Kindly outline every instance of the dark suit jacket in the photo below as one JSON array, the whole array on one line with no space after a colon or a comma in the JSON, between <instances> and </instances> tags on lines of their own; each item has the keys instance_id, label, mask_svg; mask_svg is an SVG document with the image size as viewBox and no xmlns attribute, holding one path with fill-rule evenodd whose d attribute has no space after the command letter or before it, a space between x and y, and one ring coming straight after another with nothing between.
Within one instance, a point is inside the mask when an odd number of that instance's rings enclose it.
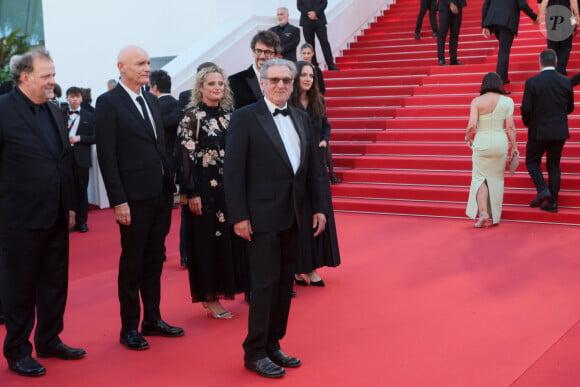
<instances>
[{"instance_id":1,"label":"dark suit jacket","mask_svg":"<svg viewBox=\"0 0 580 387\"><path fill-rule=\"evenodd\" d=\"M458 8L462 8L466 6L467 5L466 0L439 0L438 3L438 10L448 10L450 9L450 5L451 3L455 4Z\"/></svg>"},{"instance_id":2,"label":"dark suit jacket","mask_svg":"<svg viewBox=\"0 0 580 387\"><path fill-rule=\"evenodd\" d=\"M47 229L53 226L58 218L68 221L68 210L74 210L74 188L72 166L73 157L61 111L51 103L45 103L58 129L61 149L57 155L51 152L46 140L37 123L36 118L22 95L17 95L17 90L13 90L0 97L0 226L21 229Z\"/></svg>"},{"instance_id":3,"label":"dark suit jacket","mask_svg":"<svg viewBox=\"0 0 580 387\"><path fill-rule=\"evenodd\" d=\"M179 123L183 117L183 112L179 105L178 101L172 95L164 95L159 98L159 105L165 133L165 139L166 157L173 171L173 162L174 152L177 134L177 130Z\"/></svg>"},{"instance_id":4,"label":"dark suit jacket","mask_svg":"<svg viewBox=\"0 0 580 387\"><path fill-rule=\"evenodd\" d=\"M300 29L294 26L289 23L282 27L279 25L270 28L270 30L276 33L280 37L282 54L283 58L291 61L296 62L297 59L296 54L297 47L300 41Z\"/></svg>"},{"instance_id":5,"label":"dark suit jacket","mask_svg":"<svg viewBox=\"0 0 580 387\"><path fill-rule=\"evenodd\" d=\"M508 28L515 35L517 35L519 26L520 16L520 11L522 11L533 20L537 19L537 14L531 9L525 0L485 0L482 9L482 28L489 28L494 25L502 26Z\"/></svg>"},{"instance_id":6,"label":"dark suit jacket","mask_svg":"<svg viewBox=\"0 0 580 387\"><path fill-rule=\"evenodd\" d=\"M324 12L328 4L328 0L297 0L297 8L301 13L300 22L300 26L311 24L320 24L325 25L327 24L327 20ZM307 14L311 11L315 11L319 19L315 21L310 20Z\"/></svg>"},{"instance_id":7,"label":"dark suit jacket","mask_svg":"<svg viewBox=\"0 0 580 387\"><path fill-rule=\"evenodd\" d=\"M263 96L258 79L251 65L249 68L232 75L228 78L229 80L230 86L234 95L234 104L236 109L237 109L255 102L262 98Z\"/></svg>"},{"instance_id":8,"label":"dark suit jacket","mask_svg":"<svg viewBox=\"0 0 580 387\"><path fill-rule=\"evenodd\" d=\"M188 90L183 91L179 94L178 101L179 107L181 108L182 112L184 111L186 106L189 104L191 97L192 93L192 89L188 89Z\"/></svg>"},{"instance_id":9,"label":"dark suit jacket","mask_svg":"<svg viewBox=\"0 0 580 387\"><path fill-rule=\"evenodd\" d=\"M566 116L574 110L574 98L571 83L569 79L553 70L544 70L539 74L528 79L525 84L524 94L521 107L521 112L524 125L528 127L528 138L531 140L563 140L569 138L568 117Z\"/></svg>"},{"instance_id":10,"label":"dark suit jacket","mask_svg":"<svg viewBox=\"0 0 580 387\"><path fill-rule=\"evenodd\" d=\"M164 138L163 122L161 116L158 99L153 95L147 92L143 93L153 117L156 128L157 138L145 122L139 110L123 87L119 84L113 89L103 94L97 99L95 117L95 124L97 136L97 151L99 164L111 206L115 206L127 202L157 198L165 192L175 192L175 187L168 173L162 173L168 170Z\"/></svg>"},{"instance_id":11,"label":"dark suit jacket","mask_svg":"<svg viewBox=\"0 0 580 387\"><path fill-rule=\"evenodd\" d=\"M91 159L91 145L96 143L96 136L94 128L94 115L85 109L81 109L80 119L76 134L80 136L80 142L76 143L72 148L73 150L74 160L77 165L82 168L89 168L92 166ZM63 113L65 120L65 124L68 124L68 116L64 110Z\"/></svg>"},{"instance_id":12,"label":"dark suit jacket","mask_svg":"<svg viewBox=\"0 0 580 387\"><path fill-rule=\"evenodd\" d=\"M274 232L289 229L296 221L300 226L300 216L305 194L310 196L314 213L329 213L323 201L324 182L321 168L311 136L307 114L289 105L290 115L300 139L300 165L295 175L272 116L264 100L262 99L256 103L235 111L232 115L228 132L224 169L224 185L226 202L229 213L229 221L233 224L243 220L250 220L254 232Z\"/></svg>"}]
</instances>

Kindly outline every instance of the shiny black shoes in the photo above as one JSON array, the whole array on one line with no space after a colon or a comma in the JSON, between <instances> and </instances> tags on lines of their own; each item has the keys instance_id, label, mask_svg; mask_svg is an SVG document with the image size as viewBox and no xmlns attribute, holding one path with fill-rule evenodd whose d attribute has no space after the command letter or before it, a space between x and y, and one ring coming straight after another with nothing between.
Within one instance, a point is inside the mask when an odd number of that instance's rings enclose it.
<instances>
[{"instance_id":1,"label":"shiny black shoes","mask_svg":"<svg viewBox=\"0 0 580 387\"><path fill-rule=\"evenodd\" d=\"M151 321L143 320L141 328L142 328L141 335L148 336L152 336L154 335L166 337L178 337L184 335L184 330L181 328L172 326L168 324L162 320L155 321Z\"/></svg>"},{"instance_id":2,"label":"shiny black shoes","mask_svg":"<svg viewBox=\"0 0 580 387\"><path fill-rule=\"evenodd\" d=\"M548 188L546 188L538 194L534 200L530 203L530 207L541 207L544 201L548 200L551 198L551 194Z\"/></svg>"},{"instance_id":3,"label":"shiny black shoes","mask_svg":"<svg viewBox=\"0 0 580 387\"><path fill-rule=\"evenodd\" d=\"M149 344L137 330L121 330L120 337L120 343L129 349L134 350L144 350L149 348Z\"/></svg>"},{"instance_id":4,"label":"shiny black shoes","mask_svg":"<svg viewBox=\"0 0 580 387\"><path fill-rule=\"evenodd\" d=\"M18 360L8 359L8 365L9 369L18 373L19 375L33 377L44 375L46 373L46 369L40 363L30 356L27 356Z\"/></svg>"},{"instance_id":5,"label":"shiny black shoes","mask_svg":"<svg viewBox=\"0 0 580 387\"><path fill-rule=\"evenodd\" d=\"M276 364L281 367L292 368L296 368L301 366L301 362L298 358L290 356L286 354L280 350L276 350L278 351L273 352L268 355L269 359Z\"/></svg>"},{"instance_id":6,"label":"shiny black shoes","mask_svg":"<svg viewBox=\"0 0 580 387\"><path fill-rule=\"evenodd\" d=\"M63 343L60 343L52 347L41 349L36 350L38 358L48 358L53 357L65 360L75 360L80 359L86 355L86 350L79 348L74 348L70 347Z\"/></svg>"},{"instance_id":7,"label":"shiny black shoes","mask_svg":"<svg viewBox=\"0 0 580 387\"><path fill-rule=\"evenodd\" d=\"M268 378L279 378L285 375L286 371L281 367L277 365L273 362L267 357L254 361L244 361L244 367L249 370L255 372L260 376Z\"/></svg>"}]
</instances>

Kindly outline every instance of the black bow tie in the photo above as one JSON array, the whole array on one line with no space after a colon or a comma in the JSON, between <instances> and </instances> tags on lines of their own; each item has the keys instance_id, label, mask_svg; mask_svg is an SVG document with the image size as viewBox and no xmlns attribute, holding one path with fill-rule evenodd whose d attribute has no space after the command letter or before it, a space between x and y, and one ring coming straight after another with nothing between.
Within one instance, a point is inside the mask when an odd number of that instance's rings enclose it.
<instances>
[{"instance_id":1,"label":"black bow tie","mask_svg":"<svg viewBox=\"0 0 580 387\"><path fill-rule=\"evenodd\" d=\"M68 114L70 115L75 114L79 114L80 116L80 112L77 110L73 111L69 111Z\"/></svg>"},{"instance_id":2,"label":"black bow tie","mask_svg":"<svg viewBox=\"0 0 580 387\"><path fill-rule=\"evenodd\" d=\"M273 116L275 116L279 114L282 114L284 116L288 116L289 112L290 111L286 108L287 109L280 109L276 108L273 114Z\"/></svg>"}]
</instances>

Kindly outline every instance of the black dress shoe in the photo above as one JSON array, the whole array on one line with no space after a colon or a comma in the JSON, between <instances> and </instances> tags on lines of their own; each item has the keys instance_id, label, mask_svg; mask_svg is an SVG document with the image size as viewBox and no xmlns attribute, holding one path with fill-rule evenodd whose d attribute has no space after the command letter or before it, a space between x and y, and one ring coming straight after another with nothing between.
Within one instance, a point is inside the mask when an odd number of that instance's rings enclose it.
<instances>
[{"instance_id":1,"label":"black dress shoe","mask_svg":"<svg viewBox=\"0 0 580 387\"><path fill-rule=\"evenodd\" d=\"M277 365L273 362L267 357L261 359L254 361L244 361L244 367L249 370L257 373L258 375L269 378L279 378L285 375L285 369Z\"/></svg>"},{"instance_id":2,"label":"black dress shoe","mask_svg":"<svg viewBox=\"0 0 580 387\"><path fill-rule=\"evenodd\" d=\"M297 285L302 286L308 286L308 282L307 281L303 279L299 279L295 277L294 280Z\"/></svg>"},{"instance_id":3,"label":"black dress shoe","mask_svg":"<svg viewBox=\"0 0 580 387\"><path fill-rule=\"evenodd\" d=\"M545 201L551 198L551 194L548 188L546 188L538 194L534 200L530 203L530 207L540 207L544 201Z\"/></svg>"},{"instance_id":4,"label":"black dress shoe","mask_svg":"<svg viewBox=\"0 0 580 387\"><path fill-rule=\"evenodd\" d=\"M327 66L328 70L334 71L337 70L341 70L333 63L332 63Z\"/></svg>"},{"instance_id":5,"label":"black dress shoe","mask_svg":"<svg viewBox=\"0 0 580 387\"><path fill-rule=\"evenodd\" d=\"M463 65L465 64L456 60L453 61L449 61L451 62L448 64L453 65Z\"/></svg>"},{"instance_id":6,"label":"black dress shoe","mask_svg":"<svg viewBox=\"0 0 580 387\"><path fill-rule=\"evenodd\" d=\"M443 66L447 64L446 63L445 60L441 59L439 61L438 59L438 64L439 66Z\"/></svg>"},{"instance_id":7,"label":"black dress shoe","mask_svg":"<svg viewBox=\"0 0 580 387\"><path fill-rule=\"evenodd\" d=\"M46 369L40 363L30 356L27 356L23 358L18 360L8 359L8 363L9 369L14 371L23 376L30 376L32 377L44 375L46 373Z\"/></svg>"},{"instance_id":8,"label":"black dress shoe","mask_svg":"<svg viewBox=\"0 0 580 387\"><path fill-rule=\"evenodd\" d=\"M421 39L420 34L419 32L415 32L414 37L415 40L419 40Z\"/></svg>"},{"instance_id":9,"label":"black dress shoe","mask_svg":"<svg viewBox=\"0 0 580 387\"><path fill-rule=\"evenodd\" d=\"M82 224L78 227L78 231L81 233L85 233L89 231L89 229L87 225L86 224Z\"/></svg>"},{"instance_id":10,"label":"black dress shoe","mask_svg":"<svg viewBox=\"0 0 580 387\"><path fill-rule=\"evenodd\" d=\"M178 337L184 335L184 330L181 328L172 326L161 320L154 322L143 320L141 328L142 328L141 334L145 336L149 336L156 335L166 337Z\"/></svg>"},{"instance_id":11,"label":"black dress shoe","mask_svg":"<svg viewBox=\"0 0 580 387\"><path fill-rule=\"evenodd\" d=\"M558 207L556 203L554 202L547 202L543 204L542 204L540 208L541 210L553 213L557 213L558 211Z\"/></svg>"},{"instance_id":12,"label":"black dress shoe","mask_svg":"<svg viewBox=\"0 0 580 387\"><path fill-rule=\"evenodd\" d=\"M310 285L313 286L324 287L325 285L322 279L318 281L310 281Z\"/></svg>"},{"instance_id":13,"label":"black dress shoe","mask_svg":"<svg viewBox=\"0 0 580 387\"><path fill-rule=\"evenodd\" d=\"M36 350L38 358L48 358L53 357L65 360L74 360L82 358L86 355L86 350L79 348L72 348L63 343L60 343L55 346L51 348L41 349Z\"/></svg>"},{"instance_id":14,"label":"black dress shoe","mask_svg":"<svg viewBox=\"0 0 580 387\"><path fill-rule=\"evenodd\" d=\"M134 350L144 350L149 348L149 344L137 330L131 330L129 331L121 330L120 337L120 343L129 349Z\"/></svg>"},{"instance_id":15,"label":"black dress shoe","mask_svg":"<svg viewBox=\"0 0 580 387\"><path fill-rule=\"evenodd\" d=\"M268 357L276 364L282 367L292 368L296 368L301 366L301 362L298 358L290 356L286 354L280 350L278 350L269 354Z\"/></svg>"}]
</instances>

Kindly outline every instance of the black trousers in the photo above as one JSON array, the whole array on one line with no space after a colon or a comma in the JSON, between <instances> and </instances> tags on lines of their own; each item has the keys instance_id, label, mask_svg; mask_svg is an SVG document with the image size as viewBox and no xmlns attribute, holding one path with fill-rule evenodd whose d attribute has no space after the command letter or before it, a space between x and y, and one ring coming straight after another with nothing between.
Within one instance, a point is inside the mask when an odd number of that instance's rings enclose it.
<instances>
[{"instance_id":1,"label":"black trousers","mask_svg":"<svg viewBox=\"0 0 580 387\"><path fill-rule=\"evenodd\" d=\"M462 8L459 8L459 12L457 14L453 14L450 9L439 10L439 29L437 49L438 60L445 60L445 53L444 51L448 32L449 34L449 53L450 61L453 62L457 61L457 52L459 36L462 19Z\"/></svg>"},{"instance_id":2,"label":"black trousers","mask_svg":"<svg viewBox=\"0 0 580 387\"><path fill-rule=\"evenodd\" d=\"M493 25L491 28L492 33L495 35L499 43L499 47L498 56L496 67L496 72L501 78L504 82L508 80L509 57L514 38L514 33L506 27L497 25Z\"/></svg>"},{"instance_id":3,"label":"black trousers","mask_svg":"<svg viewBox=\"0 0 580 387\"><path fill-rule=\"evenodd\" d=\"M84 168L79 166L75 164L74 169L74 182L77 206L76 207L76 225L77 227L81 225L86 224L88 217L88 213L89 207L87 190L88 186L89 178L89 168Z\"/></svg>"},{"instance_id":4,"label":"black trousers","mask_svg":"<svg viewBox=\"0 0 580 387\"><path fill-rule=\"evenodd\" d=\"M550 202L557 203L560 186L560 177L561 175L560 162L562 151L566 140L539 141L528 139L526 146L526 166L538 193L548 188L552 196ZM548 173L549 181L547 186L540 167L542 155L546 152L546 166Z\"/></svg>"},{"instance_id":5,"label":"black trousers","mask_svg":"<svg viewBox=\"0 0 580 387\"><path fill-rule=\"evenodd\" d=\"M547 47L552 49L556 52L557 56L557 61L556 70L560 73L566 76L568 74L566 69L569 61L570 54L572 49L572 44L573 36L570 37L562 41L555 41L547 40Z\"/></svg>"},{"instance_id":6,"label":"black trousers","mask_svg":"<svg viewBox=\"0 0 580 387\"><path fill-rule=\"evenodd\" d=\"M332 51L329 43L327 33L327 29L326 25L318 22L310 22L302 27L305 41L313 46L314 50L314 55L312 58L312 65L318 66L316 55L315 44L315 34L318 39L320 43L321 47L325 60L327 66L334 64L334 60L332 55Z\"/></svg>"},{"instance_id":7,"label":"black trousers","mask_svg":"<svg viewBox=\"0 0 580 387\"><path fill-rule=\"evenodd\" d=\"M415 29L415 33L420 33L422 26L424 16L427 11L429 11L429 15L430 25L433 33L438 33L437 19L436 15L437 11L437 0L421 0L420 8L417 20Z\"/></svg>"},{"instance_id":8,"label":"black trousers","mask_svg":"<svg viewBox=\"0 0 580 387\"><path fill-rule=\"evenodd\" d=\"M192 223L192 219L195 215L190 211L188 205L181 205L181 215L179 247L180 251L180 257L182 258L191 256L191 251L192 247L191 245Z\"/></svg>"},{"instance_id":9,"label":"black trousers","mask_svg":"<svg viewBox=\"0 0 580 387\"><path fill-rule=\"evenodd\" d=\"M172 195L164 194L157 198L146 200L129 202L131 221L131 226L120 225L120 230L122 250L120 261L118 279L118 291L122 324L122 328L126 330L134 330L138 328L140 317L140 296L143 303L143 320L155 321L161 319L159 306L160 302L160 281L165 253L165 239L170 227L171 215Z\"/></svg>"},{"instance_id":10,"label":"black trousers","mask_svg":"<svg viewBox=\"0 0 580 387\"><path fill-rule=\"evenodd\" d=\"M254 232L251 243L247 243L248 261L251 284L251 299L249 313L248 334L243 344L245 360L253 361L266 357L270 353L280 349L279 341L283 338L286 332L290 306L294 271L296 263L298 227L294 226L290 229L278 232Z\"/></svg>"},{"instance_id":11,"label":"black trousers","mask_svg":"<svg viewBox=\"0 0 580 387\"><path fill-rule=\"evenodd\" d=\"M5 315L6 333L3 350L5 358L17 360L32 354L32 345L29 338L35 323L35 313L37 322L34 339L35 349L46 349L60 343L59 335L63 329L63 317L67 297L68 281L68 264L69 244L67 224L62 218L52 228L28 230L24 229L0 229L0 297L3 302L3 311Z\"/></svg>"}]
</instances>

